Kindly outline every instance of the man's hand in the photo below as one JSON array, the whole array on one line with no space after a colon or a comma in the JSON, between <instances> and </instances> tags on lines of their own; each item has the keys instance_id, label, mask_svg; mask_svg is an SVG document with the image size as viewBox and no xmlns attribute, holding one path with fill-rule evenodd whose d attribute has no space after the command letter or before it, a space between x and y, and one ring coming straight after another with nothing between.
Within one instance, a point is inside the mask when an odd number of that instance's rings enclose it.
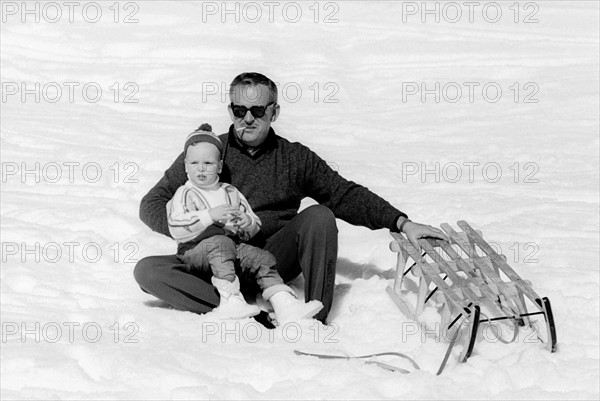
<instances>
[{"instance_id":1,"label":"man's hand","mask_svg":"<svg viewBox=\"0 0 600 401\"><path fill-rule=\"evenodd\" d=\"M418 242L418 239L426 237L431 237L440 239L444 240L448 240L448 239L444 232L437 228L430 226L409 221L403 224L402 231L406 236L411 243L415 248L419 255L421 255L422 251L421 247ZM398 225L399 229L403 220L399 218Z\"/></svg>"},{"instance_id":2,"label":"man's hand","mask_svg":"<svg viewBox=\"0 0 600 401\"><path fill-rule=\"evenodd\" d=\"M225 221L236 215L236 212L238 212L238 209L230 205L220 205L209 210L209 214L213 222Z\"/></svg>"},{"instance_id":3,"label":"man's hand","mask_svg":"<svg viewBox=\"0 0 600 401\"><path fill-rule=\"evenodd\" d=\"M239 212L236 214L236 218L234 221L234 226L242 230L246 229L247 228L252 224L252 220L250 216L247 214L243 212Z\"/></svg>"}]
</instances>

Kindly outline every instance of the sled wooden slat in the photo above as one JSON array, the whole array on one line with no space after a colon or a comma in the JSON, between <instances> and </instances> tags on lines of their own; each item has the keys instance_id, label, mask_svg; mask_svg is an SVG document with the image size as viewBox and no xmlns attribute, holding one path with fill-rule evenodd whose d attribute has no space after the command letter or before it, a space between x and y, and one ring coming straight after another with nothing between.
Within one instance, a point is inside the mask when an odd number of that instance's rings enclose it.
<instances>
[{"instance_id":1,"label":"sled wooden slat","mask_svg":"<svg viewBox=\"0 0 600 401\"><path fill-rule=\"evenodd\" d=\"M509 266L503 258L498 255L492 247L483 240L467 222L463 221L458 221L457 224L464 231L473 238L478 246L490 257L492 261L495 261L500 268L520 290L532 300L533 303L542 298L535 293L531 287Z\"/></svg>"},{"instance_id":2,"label":"sled wooden slat","mask_svg":"<svg viewBox=\"0 0 600 401\"><path fill-rule=\"evenodd\" d=\"M447 243L441 245L442 249L451 257L453 258L457 266L464 272L472 276L471 280L475 285L479 287L480 291L487 297L491 299L498 295L499 291L496 291L488 285L483 278L478 276L473 267L472 267L463 259L461 259L457 252Z\"/></svg>"},{"instance_id":3,"label":"sled wooden slat","mask_svg":"<svg viewBox=\"0 0 600 401\"><path fill-rule=\"evenodd\" d=\"M466 295L470 298L470 300L474 301L479 297L473 292L472 292L468 286L468 280L461 277L456 274L455 269L451 268L442 258L432 246L425 240L421 240L420 243L423 248L429 256L433 256L435 261L439 257L439 262L443 268L443 270L448 276L452 280L453 285L458 286L465 291Z\"/></svg>"}]
</instances>

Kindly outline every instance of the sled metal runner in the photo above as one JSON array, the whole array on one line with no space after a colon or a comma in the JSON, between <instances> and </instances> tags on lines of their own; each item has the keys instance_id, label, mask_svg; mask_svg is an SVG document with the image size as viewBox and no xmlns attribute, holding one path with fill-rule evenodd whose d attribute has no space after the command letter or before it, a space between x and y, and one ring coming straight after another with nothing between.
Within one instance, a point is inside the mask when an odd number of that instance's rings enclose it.
<instances>
[{"instance_id":1,"label":"sled metal runner","mask_svg":"<svg viewBox=\"0 0 600 401\"><path fill-rule=\"evenodd\" d=\"M531 287L531 283L521 278L510 266L503 255L499 255L483 238L481 232L474 230L466 221L458 221L457 225L463 230L458 232L445 222L441 227L450 241L429 238L418 240L424 253L420 254L402 233L390 233L394 239L390 245L391 250L398 253L397 258L396 276L393 286L388 286L387 292L404 315L418 323L425 304L436 294L437 301L442 303L442 324L440 334L447 338L452 337L451 346L453 346L459 330L464 329L469 333L459 361L464 363L473 352L479 324L495 321L504 321L514 324L515 338L519 326L528 326L535 330L539 329L532 323L531 316L543 315L545 322L545 338L546 348L551 352L556 351L557 343L554 321L549 299L538 295ZM414 299L414 291L405 290L408 272L418 279L416 302L410 302L409 298ZM527 298L535 310L530 312L527 307Z\"/></svg>"}]
</instances>

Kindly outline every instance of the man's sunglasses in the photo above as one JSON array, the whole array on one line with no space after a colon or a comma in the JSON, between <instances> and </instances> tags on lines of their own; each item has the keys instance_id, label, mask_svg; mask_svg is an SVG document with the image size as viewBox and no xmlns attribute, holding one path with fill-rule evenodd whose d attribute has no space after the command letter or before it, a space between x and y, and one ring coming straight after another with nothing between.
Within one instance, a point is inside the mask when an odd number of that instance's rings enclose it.
<instances>
[{"instance_id":1,"label":"man's sunglasses","mask_svg":"<svg viewBox=\"0 0 600 401\"><path fill-rule=\"evenodd\" d=\"M264 106L254 106L250 108L246 108L245 106L236 105L232 103L230 106L232 110L233 114L236 118L244 118L249 110L254 118L262 118L265 114L268 107L275 104L275 102L271 102Z\"/></svg>"}]
</instances>

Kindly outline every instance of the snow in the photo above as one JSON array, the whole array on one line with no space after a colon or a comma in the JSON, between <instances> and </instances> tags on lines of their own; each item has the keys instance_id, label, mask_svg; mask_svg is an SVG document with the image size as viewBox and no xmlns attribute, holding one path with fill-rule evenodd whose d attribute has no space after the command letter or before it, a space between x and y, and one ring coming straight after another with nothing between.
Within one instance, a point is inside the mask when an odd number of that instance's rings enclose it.
<instances>
[{"instance_id":1,"label":"snow","mask_svg":"<svg viewBox=\"0 0 600 401\"><path fill-rule=\"evenodd\" d=\"M278 3L270 22L268 6L257 1L263 15L257 23L255 9L239 2L239 23L216 2L119 2L116 24L114 2L83 3L75 8L70 23L68 5L28 2L31 11L37 3L41 20L23 12L24 2L2 2L1 49L2 268L1 273L1 399L599 399L599 75L598 2L519 2L519 23L514 23L514 2L496 2L503 14L497 23L486 22L478 5L470 23L466 4L459 22L448 22L455 14L444 14L437 24L433 15L409 14L420 2L363 1ZM266 331L249 319L235 323L171 309L141 291L131 275L136 261L147 255L174 253L174 242L151 231L138 220L138 203L182 149L185 135L206 121L219 133L228 128L226 87L241 71L260 71L279 83L282 112L274 127L281 136L307 144L346 177L364 184L418 221L434 225L466 219L506 255L517 272L552 302L558 333L558 352L550 353L525 329L512 345L480 338L467 364L456 361L463 345L457 345L442 376L435 375L448 344L431 333L440 315L432 305L423 314L424 327L409 321L395 306L384 290L393 281L395 257L388 247L391 238L385 230L371 231L339 221L340 240L335 299L329 327L316 324ZM403 352L418 362L422 369L403 376L357 360L325 360L293 354L294 350L351 356L389 351ZM407 95L408 89L432 89L440 82L439 103L430 95ZM384 361L412 371L406 360L389 358ZM98 23L88 23L96 6L103 12ZM61 18L53 24L54 8L61 7ZM303 11L297 23L288 22L296 16L294 6ZM477 83L470 102L468 82ZM491 102L499 86L503 92L497 102ZM301 278L292 283L300 291Z\"/></svg>"}]
</instances>

